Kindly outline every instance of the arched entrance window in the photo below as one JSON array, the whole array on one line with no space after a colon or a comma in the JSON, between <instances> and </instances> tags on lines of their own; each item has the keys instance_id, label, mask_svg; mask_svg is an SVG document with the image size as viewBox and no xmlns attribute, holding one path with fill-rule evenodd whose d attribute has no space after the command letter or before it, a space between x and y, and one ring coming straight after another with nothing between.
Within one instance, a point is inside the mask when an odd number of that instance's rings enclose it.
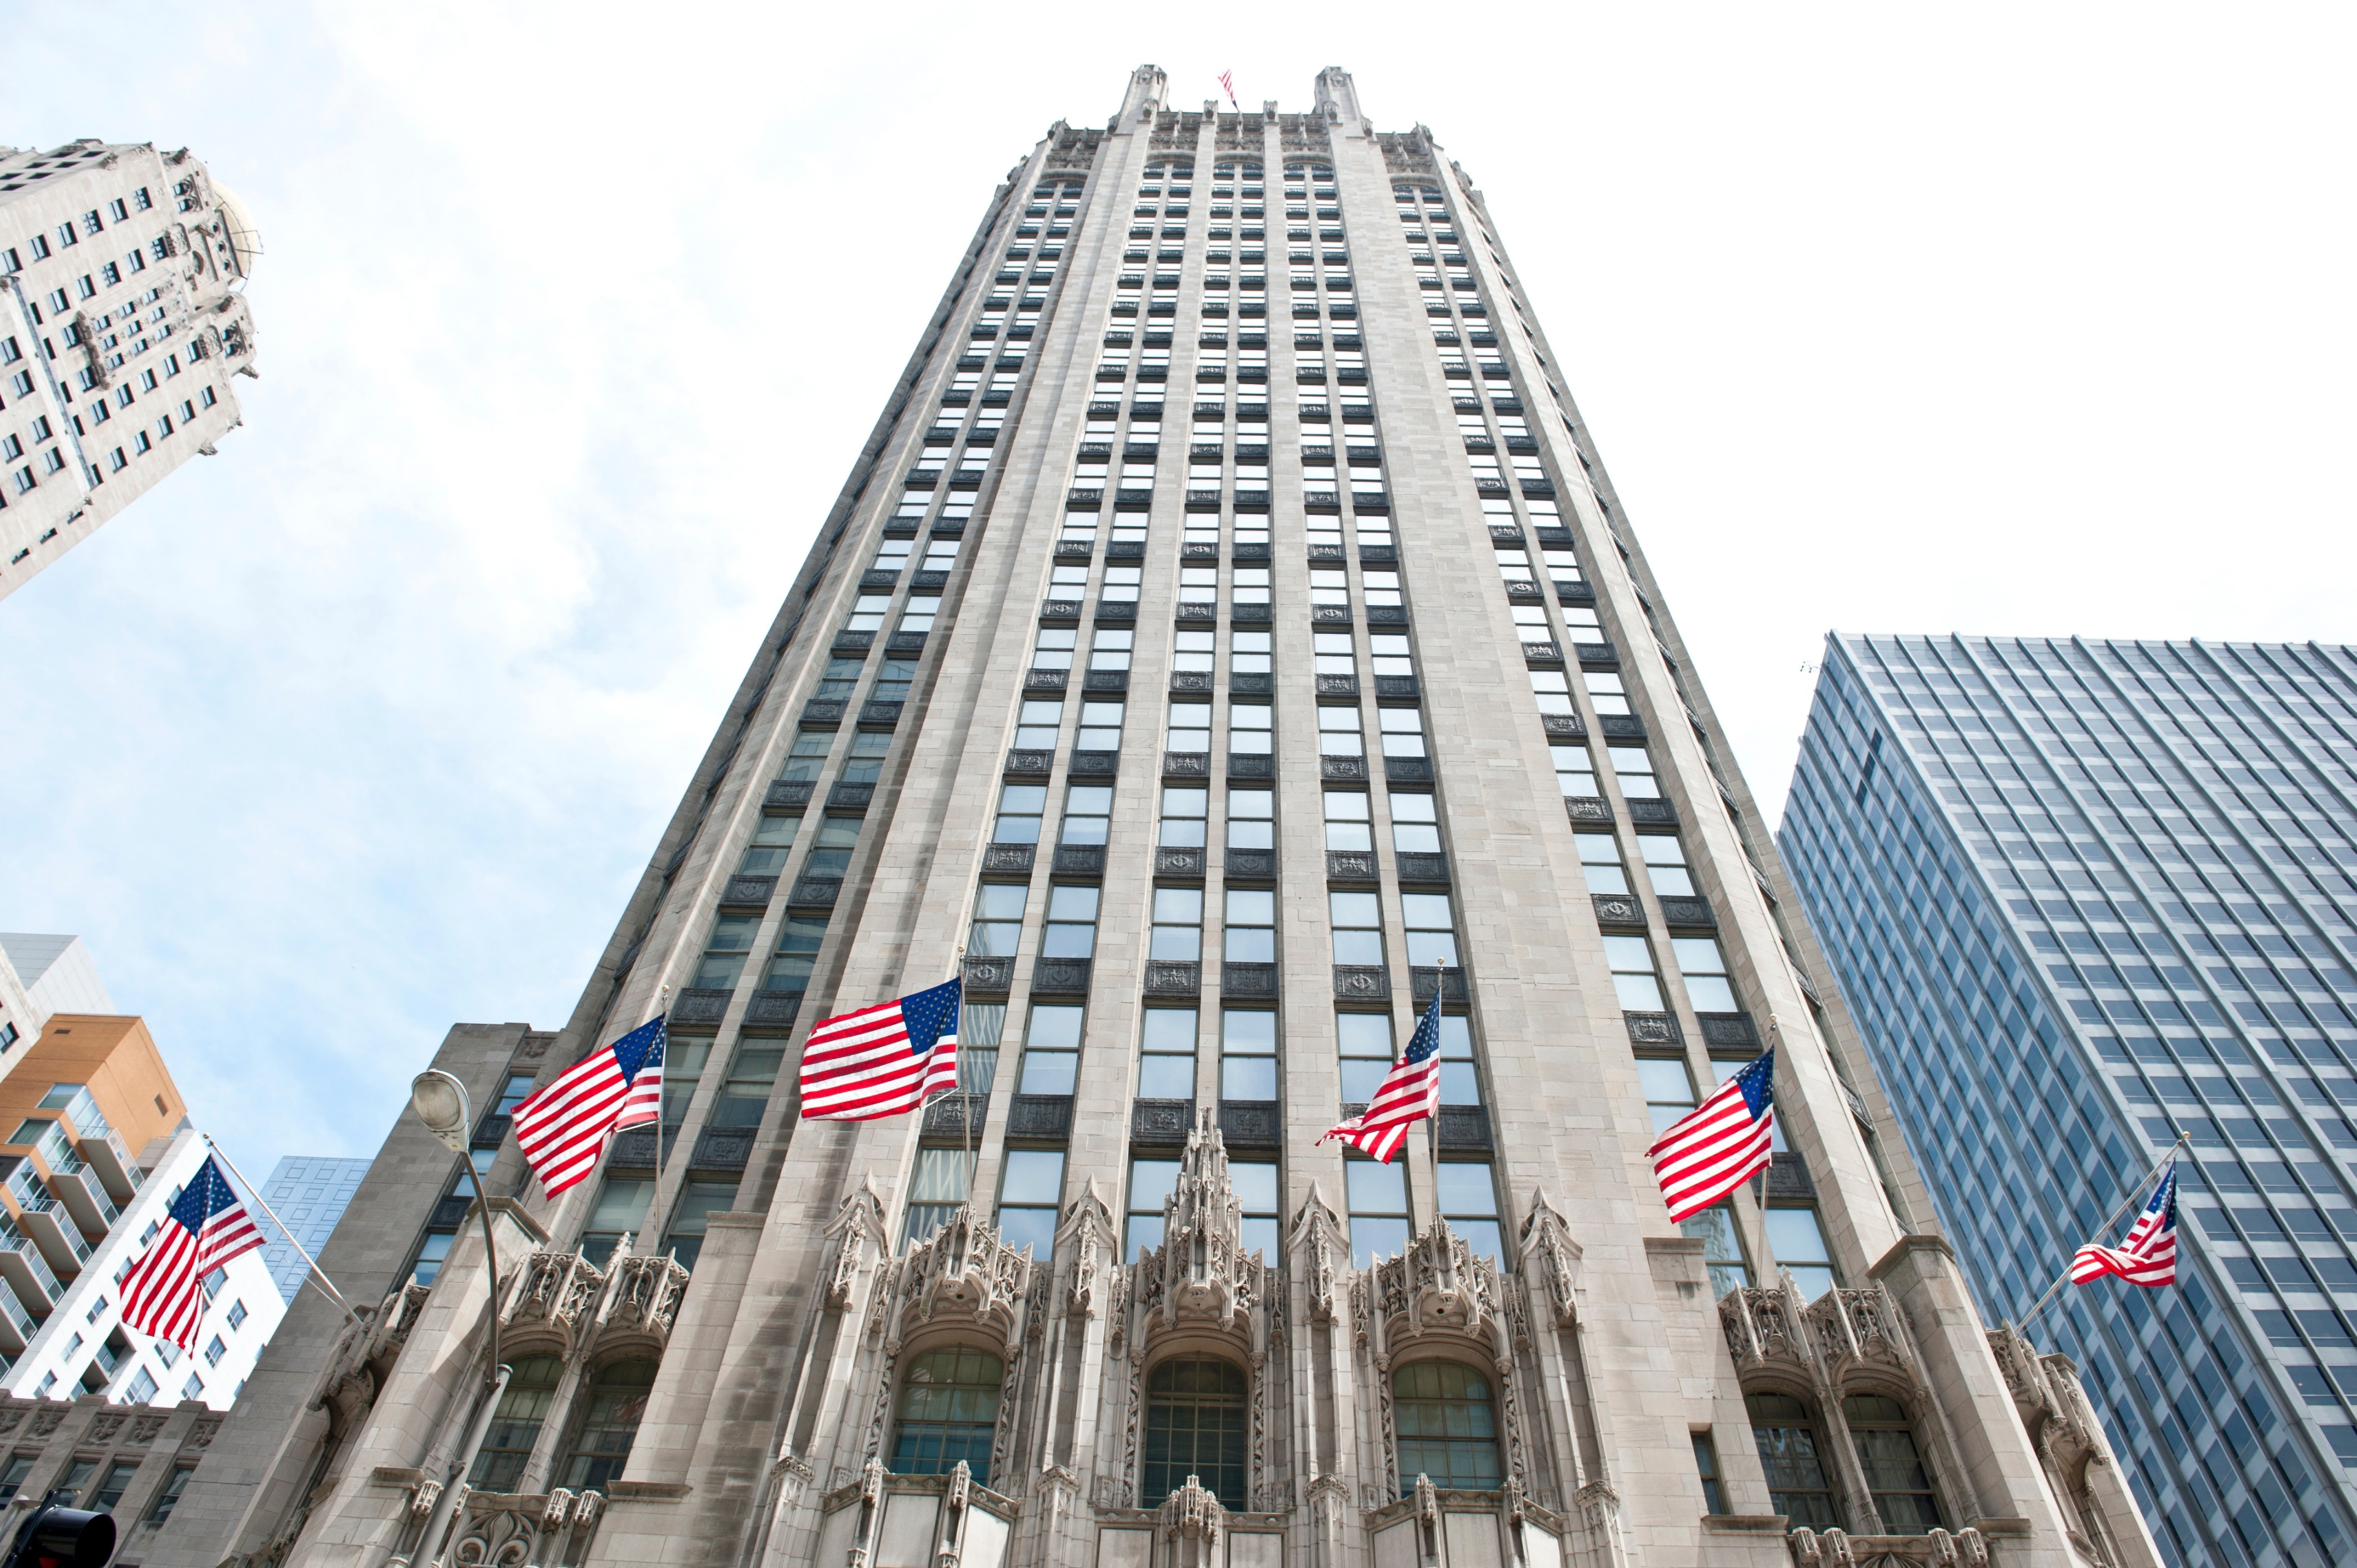
<instances>
[{"instance_id":1,"label":"arched entrance window","mask_svg":"<svg viewBox=\"0 0 2357 1568\"><path fill-rule=\"evenodd\" d=\"M1821 1530L1844 1526L1822 1456L1822 1446L1806 1406L1798 1399L1786 1395L1763 1393L1748 1396L1746 1406L1775 1511L1789 1516L1791 1527Z\"/></svg>"},{"instance_id":2,"label":"arched entrance window","mask_svg":"<svg viewBox=\"0 0 2357 1568\"><path fill-rule=\"evenodd\" d=\"M574 1491L594 1489L606 1494L623 1470L638 1427L644 1414L658 1363L651 1359L627 1359L609 1364L597 1373L588 1389L570 1447L560 1469L557 1484Z\"/></svg>"},{"instance_id":3,"label":"arched entrance window","mask_svg":"<svg viewBox=\"0 0 2357 1568\"><path fill-rule=\"evenodd\" d=\"M920 1475L948 1474L963 1459L976 1483L988 1484L990 1457L1004 1368L998 1357L982 1349L961 1346L934 1350L914 1359L902 1380L898 1407L899 1421L888 1466L895 1473Z\"/></svg>"},{"instance_id":4,"label":"arched entrance window","mask_svg":"<svg viewBox=\"0 0 2357 1568\"><path fill-rule=\"evenodd\" d=\"M1904 1406L1882 1396L1857 1395L1843 1401L1843 1410L1876 1508L1887 1534L1921 1535L1944 1526L1932 1477L1923 1462Z\"/></svg>"},{"instance_id":5,"label":"arched entrance window","mask_svg":"<svg viewBox=\"0 0 2357 1568\"><path fill-rule=\"evenodd\" d=\"M1402 1367L1394 1375L1394 1408L1402 1497L1413 1495L1416 1475L1427 1475L1437 1487L1496 1490L1501 1484L1491 1380L1465 1365L1444 1362L1422 1362Z\"/></svg>"},{"instance_id":6,"label":"arched entrance window","mask_svg":"<svg viewBox=\"0 0 2357 1568\"><path fill-rule=\"evenodd\" d=\"M1215 1493L1225 1509L1242 1510L1248 1507L1247 1377L1242 1369L1228 1361L1207 1356L1178 1356L1161 1362L1149 1373L1141 1478L1141 1506L1155 1508L1194 1476L1201 1487Z\"/></svg>"},{"instance_id":7,"label":"arched entrance window","mask_svg":"<svg viewBox=\"0 0 2357 1568\"><path fill-rule=\"evenodd\" d=\"M472 1489L513 1494L545 1422L562 1370L562 1361L555 1356L532 1356L516 1360L468 1481Z\"/></svg>"}]
</instances>

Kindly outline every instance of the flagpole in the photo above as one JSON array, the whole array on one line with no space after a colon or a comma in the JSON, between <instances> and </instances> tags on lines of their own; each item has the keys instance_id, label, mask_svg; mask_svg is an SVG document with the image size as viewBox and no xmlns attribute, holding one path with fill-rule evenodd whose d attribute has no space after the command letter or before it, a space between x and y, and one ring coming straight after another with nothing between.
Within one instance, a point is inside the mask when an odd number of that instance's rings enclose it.
<instances>
[{"instance_id":1,"label":"flagpole","mask_svg":"<svg viewBox=\"0 0 2357 1568\"><path fill-rule=\"evenodd\" d=\"M657 1097L654 1133L654 1187L651 1209L640 1239L642 1245L651 1232L655 1238L655 1244L644 1247L649 1255L654 1255L665 1226L662 1206L662 1182L665 1154L664 1144L665 1118L660 1090ZM659 988L657 1018L667 1020L668 998L671 988L667 980ZM668 1054L667 1021L663 1034L666 1058Z\"/></svg>"},{"instance_id":2,"label":"flagpole","mask_svg":"<svg viewBox=\"0 0 2357 1568\"><path fill-rule=\"evenodd\" d=\"M309 1275L357 1326L366 1326L350 1305L336 1289L312 1256L295 1237L293 1232L268 1205L260 1189L248 1180L209 1134L199 1133L209 1149L227 1165L240 1186L245 1188L264 1212L280 1230L308 1267Z\"/></svg>"},{"instance_id":3,"label":"flagpole","mask_svg":"<svg viewBox=\"0 0 2357 1568\"><path fill-rule=\"evenodd\" d=\"M2180 1131L2176 1140L2162 1157L2131 1190L2128 1197L2096 1228L2098 1242L2110 1234L2120 1219L2141 1199L2148 1201L2148 1186L2177 1155L2179 1150L2190 1143L2190 1133ZM2070 1280L2071 1271L2067 1265L2064 1272L2034 1305L2017 1328L2025 1334L2030 1324Z\"/></svg>"}]
</instances>

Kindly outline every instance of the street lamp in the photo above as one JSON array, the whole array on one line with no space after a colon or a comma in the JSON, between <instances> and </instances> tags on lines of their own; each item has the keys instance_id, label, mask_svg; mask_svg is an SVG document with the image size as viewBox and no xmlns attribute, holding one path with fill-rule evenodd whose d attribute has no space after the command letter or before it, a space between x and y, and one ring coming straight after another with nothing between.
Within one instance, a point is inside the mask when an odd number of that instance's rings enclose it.
<instances>
[{"instance_id":1,"label":"street lamp","mask_svg":"<svg viewBox=\"0 0 2357 1568\"><path fill-rule=\"evenodd\" d=\"M496 1245L486 1191L469 1159L468 1169L484 1234L489 1287L489 1355L484 1402L456 1466L437 1498L417 1547L417 1556L426 1556L435 1551L439 1533L456 1500L459 1482L474 1464L511 1370L500 1363L499 1338L500 1283ZM412 1109L436 1140L461 1156L468 1155L473 1120L469 1098L463 1083L450 1073L429 1069L412 1080Z\"/></svg>"}]
</instances>

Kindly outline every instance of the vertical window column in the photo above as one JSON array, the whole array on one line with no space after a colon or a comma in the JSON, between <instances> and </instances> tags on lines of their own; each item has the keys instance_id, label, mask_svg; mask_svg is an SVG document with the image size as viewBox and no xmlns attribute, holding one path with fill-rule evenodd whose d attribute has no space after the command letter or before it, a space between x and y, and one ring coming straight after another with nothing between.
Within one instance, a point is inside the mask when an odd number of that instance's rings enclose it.
<instances>
[{"instance_id":1,"label":"vertical window column","mask_svg":"<svg viewBox=\"0 0 2357 1568\"><path fill-rule=\"evenodd\" d=\"M1276 1015L1269 1011L1227 1009L1222 1015L1221 1099L1224 1101L1272 1102L1278 1099Z\"/></svg>"},{"instance_id":2,"label":"vertical window column","mask_svg":"<svg viewBox=\"0 0 2357 1568\"><path fill-rule=\"evenodd\" d=\"M1147 1008L1143 1016L1140 1068L1137 1092L1138 1098L1192 1101L1196 1097L1199 1014L1195 1008Z\"/></svg>"}]
</instances>

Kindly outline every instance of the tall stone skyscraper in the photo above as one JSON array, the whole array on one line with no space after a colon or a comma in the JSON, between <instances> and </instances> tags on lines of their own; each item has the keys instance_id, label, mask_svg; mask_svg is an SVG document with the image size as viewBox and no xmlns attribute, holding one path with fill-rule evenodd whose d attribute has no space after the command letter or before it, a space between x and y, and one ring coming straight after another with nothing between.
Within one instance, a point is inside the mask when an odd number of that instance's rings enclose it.
<instances>
[{"instance_id":1,"label":"tall stone skyscraper","mask_svg":"<svg viewBox=\"0 0 2357 1568\"><path fill-rule=\"evenodd\" d=\"M533 1563L1290 1568L1853 1562L2146 1564L2154 1558L2067 1366L1986 1333L1828 983L1807 981L1785 948L1795 906L1478 192L1424 131L1377 134L1341 70L1322 73L1310 113L1178 111L1148 67L1104 129L1055 125L998 190L572 1018L559 1032L462 1025L439 1054L486 1112L469 1162L397 1125L323 1260L374 1315L355 1329L308 1292L142 1563ZM964 1091L916 1115L863 1124L798 1121L796 1059L813 1020L963 975ZM503 1114L536 1081L648 1015L672 987L666 1129L622 1138L598 1177L551 1203L528 1185ZM1642 1155L1654 1133L1773 1040L1786 1147L1761 1185L1681 1229L1670 1223ZM1372 1091L1436 989L1443 998L1443 1108L1394 1165L1348 1158L1320 1135ZM490 1191L506 1270L490 1292L471 1193ZM492 1325L510 1380L483 1398Z\"/></svg>"},{"instance_id":2,"label":"tall stone skyscraper","mask_svg":"<svg viewBox=\"0 0 2357 1568\"><path fill-rule=\"evenodd\" d=\"M2077 1246L2183 1133L2191 1142L2181 1165L2180 1284L2160 1292L2106 1283L2070 1293L2034 1325L2082 1366L2146 1514L2176 1563L2350 1562L2357 1552L2357 650L2331 646L1837 635L1831 640L1781 832L1782 846L1986 1316L2020 1321Z\"/></svg>"},{"instance_id":3,"label":"tall stone skyscraper","mask_svg":"<svg viewBox=\"0 0 2357 1568\"><path fill-rule=\"evenodd\" d=\"M47 152L0 147L0 598L15 591L188 458L241 422L231 376L253 372L254 330L242 294L260 240L237 203L186 149L160 155L152 145L110 145L86 138Z\"/></svg>"}]
</instances>

